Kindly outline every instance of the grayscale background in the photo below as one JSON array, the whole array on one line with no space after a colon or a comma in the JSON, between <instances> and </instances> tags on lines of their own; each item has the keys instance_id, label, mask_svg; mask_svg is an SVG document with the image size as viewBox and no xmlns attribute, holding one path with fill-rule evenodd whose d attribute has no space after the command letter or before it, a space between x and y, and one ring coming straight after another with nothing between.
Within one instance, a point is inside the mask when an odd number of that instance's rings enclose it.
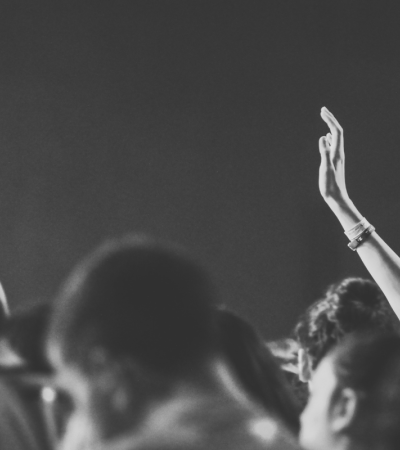
<instances>
[{"instance_id":1,"label":"grayscale background","mask_svg":"<svg viewBox=\"0 0 400 450\"><path fill-rule=\"evenodd\" d=\"M25 1L2 0L0 7L0 275L12 307L41 299L50 300L75 263L105 238L139 230L176 241L200 256L215 271L225 303L252 320L269 339L288 335L299 313L330 283L348 275L367 275L356 255L349 251L340 226L319 195L317 181L319 161L318 138L328 130L318 115L321 107L326 105L344 126L347 163L348 189L357 206L396 251L400 252L399 149L400 117L400 33L396 2L318 1Z\"/></svg>"}]
</instances>

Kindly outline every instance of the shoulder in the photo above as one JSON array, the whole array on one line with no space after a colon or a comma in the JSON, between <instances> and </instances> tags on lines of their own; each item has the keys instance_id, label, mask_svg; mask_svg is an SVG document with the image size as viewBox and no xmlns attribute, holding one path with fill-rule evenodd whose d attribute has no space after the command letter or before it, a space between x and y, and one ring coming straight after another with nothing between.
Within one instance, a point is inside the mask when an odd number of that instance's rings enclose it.
<instances>
[{"instance_id":1,"label":"shoulder","mask_svg":"<svg viewBox=\"0 0 400 450\"><path fill-rule=\"evenodd\" d=\"M21 381L8 376L0 375L0 448L11 448L14 450L41 450L48 447L44 424L40 422L41 413L40 406L36 401L39 397L31 397L31 393L30 389L26 390L26 386Z\"/></svg>"}]
</instances>

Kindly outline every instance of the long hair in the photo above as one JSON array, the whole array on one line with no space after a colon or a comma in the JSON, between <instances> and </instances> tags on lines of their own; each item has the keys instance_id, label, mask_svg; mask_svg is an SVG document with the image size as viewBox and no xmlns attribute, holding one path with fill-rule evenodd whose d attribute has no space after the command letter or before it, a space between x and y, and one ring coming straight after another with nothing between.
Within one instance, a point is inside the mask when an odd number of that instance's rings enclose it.
<instances>
[{"instance_id":1,"label":"long hair","mask_svg":"<svg viewBox=\"0 0 400 450\"><path fill-rule=\"evenodd\" d=\"M217 327L219 331L222 347L225 354L244 390L249 394L251 398L268 412L279 418L294 434L298 434L299 428L299 409L292 393L277 362L263 340L252 325L239 316L225 309L217 309Z\"/></svg>"}]
</instances>

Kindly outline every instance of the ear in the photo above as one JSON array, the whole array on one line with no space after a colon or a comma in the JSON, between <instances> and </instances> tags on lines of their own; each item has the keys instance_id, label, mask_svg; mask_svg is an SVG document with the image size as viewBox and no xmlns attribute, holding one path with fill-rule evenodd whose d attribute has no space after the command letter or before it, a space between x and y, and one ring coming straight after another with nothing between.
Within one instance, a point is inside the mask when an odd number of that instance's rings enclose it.
<instances>
[{"instance_id":1,"label":"ear","mask_svg":"<svg viewBox=\"0 0 400 450\"><path fill-rule=\"evenodd\" d=\"M358 405L358 398L354 390L350 388L346 388L341 390L337 397L333 402L331 410L331 427L334 432L339 433L344 431L349 428L352 424L354 420L356 413Z\"/></svg>"},{"instance_id":2,"label":"ear","mask_svg":"<svg viewBox=\"0 0 400 450\"><path fill-rule=\"evenodd\" d=\"M121 414L126 414L133 409L137 412L141 412L141 408L147 408L149 402L154 401L154 398L158 399L164 395L166 390L164 378L153 372L147 369L141 363L136 363L128 358L117 360L111 357L106 353L99 352L94 363L95 371L92 376L97 391L104 399L108 399L109 403L109 407L114 413Z\"/></svg>"},{"instance_id":3,"label":"ear","mask_svg":"<svg viewBox=\"0 0 400 450\"><path fill-rule=\"evenodd\" d=\"M298 351L298 371L299 379L303 382L308 382L310 381L312 372L311 367L311 361L304 349L300 348Z\"/></svg>"}]
</instances>

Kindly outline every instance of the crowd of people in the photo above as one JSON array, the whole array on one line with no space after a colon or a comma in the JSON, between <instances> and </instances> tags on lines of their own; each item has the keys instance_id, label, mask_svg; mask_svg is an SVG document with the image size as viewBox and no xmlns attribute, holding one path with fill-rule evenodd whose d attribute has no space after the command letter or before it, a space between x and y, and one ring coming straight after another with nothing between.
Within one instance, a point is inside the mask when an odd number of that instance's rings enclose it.
<instances>
[{"instance_id":1,"label":"crowd of people","mask_svg":"<svg viewBox=\"0 0 400 450\"><path fill-rule=\"evenodd\" d=\"M325 107L320 114L330 132L319 140L320 159L319 184L321 195L340 223L349 239L349 249L356 251L373 279L347 278L328 287L323 296L310 305L299 319L290 337L284 341L267 343L251 323L222 305L212 274L198 261L177 245L160 241L148 236L134 235L108 241L85 258L72 272L53 301L10 313L4 294L0 289L0 448L14 450L90 450L223 449L388 450L397 449L400 436L400 260L350 200L345 183L343 130L337 120Z\"/></svg>"}]
</instances>

